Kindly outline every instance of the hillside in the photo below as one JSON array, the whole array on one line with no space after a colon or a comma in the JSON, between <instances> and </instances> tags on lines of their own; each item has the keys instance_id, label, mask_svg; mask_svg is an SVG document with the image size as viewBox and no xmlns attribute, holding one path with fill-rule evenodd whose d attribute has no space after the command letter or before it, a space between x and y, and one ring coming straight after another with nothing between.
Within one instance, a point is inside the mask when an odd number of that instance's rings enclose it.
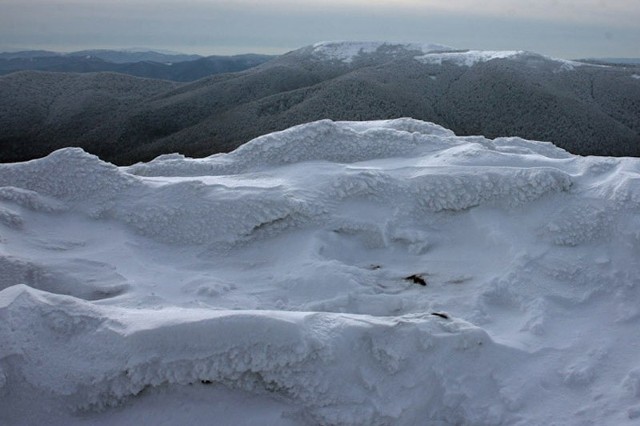
<instances>
[{"instance_id":1,"label":"hillside","mask_svg":"<svg viewBox=\"0 0 640 426\"><path fill-rule=\"evenodd\" d=\"M172 152L200 156L229 151L258 135L306 122L327 118L337 120L366 120L408 117L435 122L450 128L459 135L518 136L536 140L550 140L573 153L589 155L640 156L640 69L600 66L554 59L528 52L503 52L457 51L445 46L434 45L370 43L321 43L291 52L259 66L242 72L209 77L192 83L172 87L151 96L137 96L138 100L122 106L115 115L96 107L91 120L109 123L111 137L108 145L77 130L80 124L75 117L34 120L27 114L15 113L4 105L0 123L12 133L0 136L0 146L78 146L119 164L128 164ZM11 76L0 77L0 104L15 97ZM40 74L22 81L35 92L51 78L52 74ZM2 161L26 159L17 149L11 155L3 154ZM18 128L32 129L28 135ZM37 97L23 102L38 102Z\"/></svg>"},{"instance_id":2,"label":"hillside","mask_svg":"<svg viewBox=\"0 0 640 426\"><path fill-rule=\"evenodd\" d=\"M103 150L117 151L120 146L118 142L119 132L116 124L126 119L127 112L141 103L176 87L176 83L158 80L136 78L121 74L107 73L85 74L57 73L45 73L33 71L27 71L0 77L0 151L3 161L24 160L42 156L60 147L76 143L93 148L98 154Z\"/></svg>"}]
</instances>

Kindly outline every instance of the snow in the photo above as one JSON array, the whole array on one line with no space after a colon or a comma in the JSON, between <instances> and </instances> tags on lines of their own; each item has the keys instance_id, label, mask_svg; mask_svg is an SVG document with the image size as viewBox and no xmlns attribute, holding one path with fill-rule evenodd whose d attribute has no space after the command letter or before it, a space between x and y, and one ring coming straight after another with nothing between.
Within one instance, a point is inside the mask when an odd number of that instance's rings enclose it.
<instances>
[{"instance_id":1,"label":"snow","mask_svg":"<svg viewBox=\"0 0 640 426\"><path fill-rule=\"evenodd\" d=\"M432 425L635 424L640 416L640 283L640 160L633 158L576 157L550 143L511 138L459 137L438 125L406 119L366 122L318 121L260 137L232 152L196 160L173 154L128 167L115 167L79 149L67 148L35 161L0 165L0 424L185 424L208 423L256 425ZM414 274L424 278L425 287L408 278Z\"/></svg>"},{"instance_id":2,"label":"snow","mask_svg":"<svg viewBox=\"0 0 640 426\"><path fill-rule=\"evenodd\" d=\"M382 51L389 53L405 51L416 51L424 53L435 51L451 50L452 48L444 45L429 43L401 43L379 42L359 42L337 41L326 41L317 43L312 46L312 53L317 57L322 59L335 60L346 63L350 63L357 57L362 54L370 54Z\"/></svg>"},{"instance_id":3,"label":"snow","mask_svg":"<svg viewBox=\"0 0 640 426\"><path fill-rule=\"evenodd\" d=\"M479 63L486 62L498 59L504 59L534 57L559 64L558 71L570 71L574 70L576 66L582 66L586 64L578 62L555 58L547 57L525 51L501 51L479 50L466 50L464 51L453 51L427 52L423 55L417 55L414 59L422 63L427 64L441 65L444 63L450 63L459 66L470 67Z\"/></svg>"},{"instance_id":4,"label":"snow","mask_svg":"<svg viewBox=\"0 0 640 426\"><path fill-rule=\"evenodd\" d=\"M440 65L444 62L450 62L460 66L465 66L469 67L481 62L484 62L496 59L502 59L514 57L524 52L520 51L491 51L469 50L470 51L456 52L448 52L428 53L414 58L418 61L427 64L433 64Z\"/></svg>"}]
</instances>

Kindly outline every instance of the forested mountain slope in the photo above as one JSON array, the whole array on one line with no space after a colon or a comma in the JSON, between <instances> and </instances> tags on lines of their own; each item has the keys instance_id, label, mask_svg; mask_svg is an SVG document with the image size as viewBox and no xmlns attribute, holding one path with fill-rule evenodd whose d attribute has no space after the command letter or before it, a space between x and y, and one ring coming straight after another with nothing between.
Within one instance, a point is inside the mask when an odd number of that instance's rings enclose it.
<instances>
[{"instance_id":1,"label":"forested mountain slope","mask_svg":"<svg viewBox=\"0 0 640 426\"><path fill-rule=\"evenodd\" d=\"M173 151L197 157L228 151L261 134L320 119L347 120L365 120L410 117L435 122L450 128L460 135L514 136L551 141L575 154L588 155L640 156L640 69L631 67L608 67L558 60L527 52L458 51L439 45L397 45L382 43L321 43L296 50L244 72L217 75L183 85L132 80L126 93L110 90L106 81L93 99L90 87L83 92L83 99L92 109L76 114L59 114L56 108L68 109L67 102L75 97L61 90L50 96L48 115L32 116L30 111L43 102L37 94L59 76L44 73L16 74L0 78L0 113L2 161L24 160L34 155L43 155L56 147L79 146L108 160L121 164L128 164ZM24 100L18 90L28 90L35 95ZM7 106L20 97L21 109ZM99 74L92 77L95 81L113 76ZM101 106L102 97L110 100ZM72 83L66 89L76 91Z\"/></svg>"},{"instance_id":2,"label":"forested mountain slope","mask_svg":"<svg viewBox=\"0 0 640 426\"><path fill-rule=\"evenodd\" d=\"M0 75L21 71L31 70L55 72L76 72L80 73L97 72L116 72L144 78L153 78L185 82L189 82L215 74L241 71L256 66L273 58L274 56L250 54L231 56L219 56L199 57L192 55L173 56L149 53L147 54L130 54L114 51L96 51L97 55L88 54L82 55L73 53L64 55L51 53L51 56L36 56L38 52L33 53L25 52L23 57L13 57L9 55L4 59L0 54ZM149 57L157 60L136 60ZM129 57L130 62L122 62ZM95 51L86 51L90 53Z\"/></svg>"}]
</instances>

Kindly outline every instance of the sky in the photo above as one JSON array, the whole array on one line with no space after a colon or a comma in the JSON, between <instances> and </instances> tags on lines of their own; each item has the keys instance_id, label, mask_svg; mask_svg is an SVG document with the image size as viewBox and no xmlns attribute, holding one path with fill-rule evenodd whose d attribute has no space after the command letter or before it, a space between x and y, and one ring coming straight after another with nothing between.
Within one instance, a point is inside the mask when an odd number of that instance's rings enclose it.
<instances>
[{"instance_id":1,"label":"sky","mask_svg":"<svg viewBox=\"0 0 640 426\"><path fill-rule=\"evenodd\" d=\"M259 53L279 54L320 41L350 40L357 41L428 42L448 45L462 49L506 50L527 50L561 58L610 57L640 57L640 0L322 0L233 0L0 0L0 50L39 49L70 51L91 48L121 48L142 47L208 55L216 54Z\"/></svg>"}]
</instances>

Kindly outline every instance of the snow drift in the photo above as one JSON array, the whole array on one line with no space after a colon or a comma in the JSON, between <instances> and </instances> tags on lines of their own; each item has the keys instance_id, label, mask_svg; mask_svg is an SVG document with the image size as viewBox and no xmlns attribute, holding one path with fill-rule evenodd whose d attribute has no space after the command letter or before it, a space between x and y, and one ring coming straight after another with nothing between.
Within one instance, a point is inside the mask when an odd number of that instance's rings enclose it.
<instances>
[{"instance_id":1,"label":"snow drift","mask_svg":"<svg viewBox=\"0 0 640 426\"><path fill-rule=\"evenodd\" d=\"M79 149L63 149L41 159L0 166L0 420L3 424L132 422L141 409L154 411L165 425L196 421L196 414L238 424L302 424L351 425L474 424L632 424L640 415L640 368L636 343L639 339L640 161L632 158L576 157L548 143L509 138L458 137L440 126L410 119L368 122L314 122L257 138L231 153L195 160L175 154L127 167L115 167ZM176 399L191 405L191 412L170 411ZM229 401L223 410L215 401Z\"/></svg>"}]
</instances>

